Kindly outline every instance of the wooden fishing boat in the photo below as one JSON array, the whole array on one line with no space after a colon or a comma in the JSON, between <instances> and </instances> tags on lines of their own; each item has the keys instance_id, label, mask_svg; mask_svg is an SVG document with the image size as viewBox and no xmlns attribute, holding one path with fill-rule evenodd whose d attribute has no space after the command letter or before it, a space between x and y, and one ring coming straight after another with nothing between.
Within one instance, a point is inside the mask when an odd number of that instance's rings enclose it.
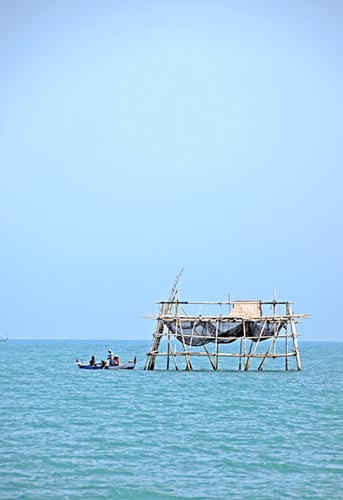
<instances>
[{"instance_id":1,"label":"wooden fishing boat","mask_svg":"<svg viewBox=\"0 0 343 500\"><path fill-rule=\"evenodd\" d=\"M108 370L124 370L122 369L130 370L134 369L136 365L136 357L132 360L134 361L129 361L126 363L122 364L118 366L110 366L102 364L98 364L94 365L86 364L81 363L78 359L76 359L76 363L80 369L95 370L99 370L103 369Z\"/></svg>"}]
</instances>

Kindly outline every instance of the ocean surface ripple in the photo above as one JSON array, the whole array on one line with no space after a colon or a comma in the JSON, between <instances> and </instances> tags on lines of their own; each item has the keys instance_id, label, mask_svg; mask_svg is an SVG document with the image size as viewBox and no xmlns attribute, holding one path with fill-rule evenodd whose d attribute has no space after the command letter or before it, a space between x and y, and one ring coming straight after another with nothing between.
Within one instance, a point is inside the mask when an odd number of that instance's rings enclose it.
<instances>
[{"instance_id":1,"label":"ocean surface ripple","mask_svg":"<svg viewBox=\"0 0 343 500\"><path fill-rule=\"evenodd\" d=\"M152 500L286 499L343 499L342 367L343 343L300 343L304 371L279 372L185 371L143 371L148 341L11 341L0 344L1 427L0 440L1 468L0 499L86 499L90 498ZM116 350L124 361L137 355L138 365L134 371L84 371L77 368L74 361L77 356L88 360L91 354L104 357L109 347Z\"/></svg>"}]
</instances>

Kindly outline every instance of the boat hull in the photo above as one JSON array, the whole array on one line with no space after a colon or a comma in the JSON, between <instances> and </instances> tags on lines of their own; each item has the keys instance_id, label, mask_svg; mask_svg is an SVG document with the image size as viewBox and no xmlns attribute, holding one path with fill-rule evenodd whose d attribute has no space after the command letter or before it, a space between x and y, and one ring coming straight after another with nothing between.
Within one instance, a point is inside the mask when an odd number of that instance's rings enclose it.
<instances>
[{"instance_id":1,"label":"boat hull","mask_svg":"<svg viewBox=\"0 0 343 500\"><path fill-rule=\"evenodd\" d=\"M88 364L84 364L77 360L76 361L77 366L81 369L90 370L131 370L135 368L136 364L136 358L132 361L128 361L130 362L117 366L105 366L97 365L93 366Z\"/></svg>"}]
</instances>

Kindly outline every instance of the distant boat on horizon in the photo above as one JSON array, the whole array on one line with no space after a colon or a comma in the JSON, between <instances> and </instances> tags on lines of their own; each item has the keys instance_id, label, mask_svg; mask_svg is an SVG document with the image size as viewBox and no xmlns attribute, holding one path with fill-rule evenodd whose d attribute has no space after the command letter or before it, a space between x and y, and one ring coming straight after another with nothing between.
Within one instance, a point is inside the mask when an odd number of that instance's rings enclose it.
<instances>
[{"instance_id":1,"label":"distant boat on horizon","mask_svg":"<svg viewBox=\"0 0 343 500\"><path fill-rule=\"evenodd\" d=\"M0 336L0 342L4 342L8 341L8 336L6 335L4 336Z\"/></svg>"}]
</instances>

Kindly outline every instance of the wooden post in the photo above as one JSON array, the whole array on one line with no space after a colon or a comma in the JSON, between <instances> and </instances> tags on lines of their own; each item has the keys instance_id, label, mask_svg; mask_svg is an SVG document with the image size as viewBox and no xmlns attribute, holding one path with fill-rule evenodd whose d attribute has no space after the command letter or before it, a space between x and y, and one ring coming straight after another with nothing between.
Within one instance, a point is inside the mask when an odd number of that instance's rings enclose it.
<instances>
[{"instance_id":1,"label":"wooden post","mask_svg":"<svg viewBox=\"0 0 343 500\"><path fill-rule=\"evenodd\" d=\"M276 290L274 290L273 305L273 315L275 318L276 314L276 303L277 305L276 296Z\"/></svg>"},{"instance_id":2,"label":"wooden post","mask_svg":"<svg viewBox=\"0 0 343 500\"><path fill-rule=\"evenodd\" d=\"M258 368L258 371L262 371L268 355L275 341L275 337L274 336L262 360Z\"/></svg>"},{"instance_id":3,"label":"wooden post","mask_svg":"<svg viewBox=\"0 0 343 500\"><path fill-rule=\"evenodd\" d=\"M290 316L290 324L292 335L293 345L296 358L297 368L299 372L302 368L300 358L298 343L297 338L297 334L296 329L295 322L291 305L288 303L286 307L288 309L288 313Z\"/></svg>"},{"instance_id":4,"label":"wooden post","mask_svg":"<svg viewBox=\"0 0 343 500\"><path fill-rule=\"evenodd\" d=\"M156 326L156 329L154 333L153 339L148 355L144 369L147 370L154 370L156 357L156 352L158 352L159 347L161 340L163 334L164 326L163 320L159 319ZM164 305L160 305L160 318L163 316Z\"/></svg>"},{"instance_id":5,"label":"wooden post","mask_svg":"<svg viewBox=\"0 0 343 500\"><path fill-rule=\"evenodd\" d=\"M285 339L285 370L288 371L288 324L286 321L286 324L284 326L286 332Z\"/></svg>"},{"instance_id":6,"label":"wooden post","mask_svg":"<svg viewBox=\"0 0 343 500\"><path fill-rule=\"evenodd\" d=\"M160 305L160 319L157 323L156 329L154 334L153 339L148 355L145 365L144 370L154 370L156 358L156 354L158 351L162 336L163 336L164 327L163 318L164 314L171 312L174 299L178 292L177 285L183 271L183 267L180 272L176 277L173 284L169 297L168 303Z\"/></svg>"},{"instance_id":7,"label":"wooden post","mask_svg":"<svg viewBox=\"0 0 343 500\"><path fill-rule=\"evenodd\" d=\"M274 290L273 305L273 315L275 319L276 313L276 290ZM276 340L274 344L273 350L274 356L276 353ZM274 323L274 332L275 334L275 329L276 323Z\"/></svg>"},{"instance_id":8,"label":"wooden post","mask_svg":"<svg viewBox=\"0 0 343 500\"><path fill-rule=\"evenodd\" d=\"M219 316L217 319L216 331L215 344L215 370L218 370L219 357L218 356L218 340L219 322Z\"/></svg>"},{"instance_id":9,"label":"wooden post","mask_svg":"<svg viewBox=\"0 0 343 500\"><path fill-rule=\"evenodd\" d=\"M169 370L170 360L170 353L171 349L170 338L170 332L168 328L167 339L168 346L167 349L168 354L167 355L167 370Z\"/></svg>"},{"instance_id":10,"label":"wooden post","mask_svg":"<svg viewBox=\"0 0 343 500\"><path fill-rule=\"evenodd\" d=\"M205 344L203 344L203 347L205 351L208 356L210 362L213 369L214 370L216 370L215 365L212 360L211 355L207 348Z\"/></svg>"},{"instance_id":11,"label":"wooden post","mask_svg":"<svg viewBox=\"0 0 343 500\"><path fill-rule=\"evenodd\" d=\"M243 330L244 346L244 372L246 369L246 339L246 326L244 318L243 321Z\"/></svg>"},{"instance_id":12,"label":"wooden post","mask_svg":"<svg viewBox=\"0 0 343 500\"><path fill-rule=\"evenodd\" d=\"M241 372L242 364L242 357L243 341L243 337L241 337L240 340L240 344L239 361L239 369Z\"/></svg>"},{"instance_id":13,"label":"wooden post","mask_svg":"<svg viewBox=\"0 0 343 500\"><path fill-rule=\"evenodd\" d=\"M245 362L244 371L248 371L250 364L251 355L253 347L253 342L251 338L249 338L250 342L249 350L247 354L247 358Z\"/></svg>"},{"instance_id":14,"label":"wooden post","mask_svg":"<svg viewBox=\"0 0 343 500\"><path fill-rule=\"evenodd\" d=\"M182 323L179 317L178 319L179 323L179 327L181 334L182 343L185 355L185 361L186 371L191 370L192 370L192 366L189 358L189 354L188 354L183 332Z\"/></svg>"},{"instance_id":15,"label":"wooden post","mask_svg":"<svg viewBox=\"0 0 343 500\"><path fill-rule=\"evenodd\" d=\"M249 370L251 362L252 357L254 357L254 353L255 355L259 343L262 336L267 323L267 321L265 321L261 330L258 337L257 341L255 342L255 346L253 352L251 352L252 350L253 343L251 343L251 347L249 353L249 357L246 362L245 371Z\"/></svg>"}]
</instances>

